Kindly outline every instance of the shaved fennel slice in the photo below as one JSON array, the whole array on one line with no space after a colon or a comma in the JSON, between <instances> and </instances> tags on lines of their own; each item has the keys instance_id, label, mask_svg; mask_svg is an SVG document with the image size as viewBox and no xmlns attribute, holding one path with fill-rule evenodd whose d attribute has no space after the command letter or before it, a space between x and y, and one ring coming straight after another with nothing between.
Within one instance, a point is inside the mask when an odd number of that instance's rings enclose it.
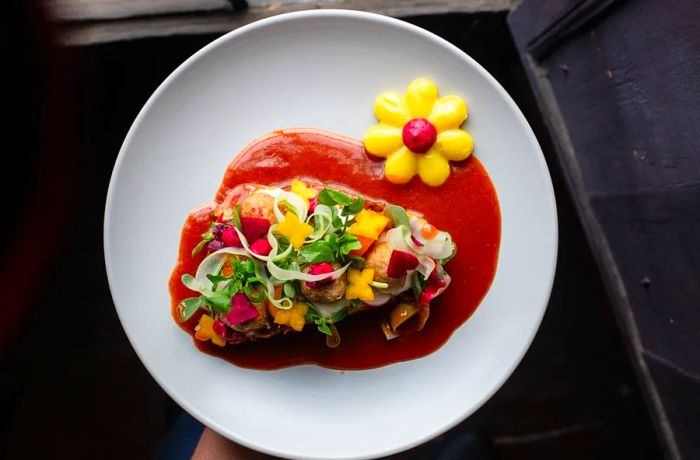
<instances>
[{"instance_id":1,"label":"shaved fennel slice","mask_svg":"<svg viewBox=\"0 0 700 460\"><path fill-rule=\"evenodd\" d=\"M280 205L284 205L289 210L293 212L298 217L299 221L304 222L306 221L308 210L308 206L302 197L301 197L295 193L279 189L278 189L271 193L274 197L273 211L278 222L282 222L285 217L280 209Z\"/></svg>"},{"instance_id":2,"label":"shaved fennel slice","mask_svg":"<svg viewBox=\"0 0 700 460\"><path fill-rule=\"evenodd\" d=\"M194 277L187 274L182 276L182 282L185 286L206 296L213 296L213 283L207 277L207 275L215 275L220 272L226 260L228 255L238 255L250 258L249 253L243 248L239 248L227 247L213 253L206 257L200 264ZM228 286L229 281L223 281L218 284L219 289Z\"/></svg>"},{"instance_id":3,"label":"shaved fennel slice","mask_svg":"<svg viewBox=\"0 0 700 460\"><path fill-rule=\"evenodd\" d=\"M259 260L266 262L270 259L279 260L286 257L290 254L292 249L291 244L286 250L281 253L278 253L279 247L279 243L272 232L277 228L277 223L271 227L267 235L267 240L271 247L272 248L270 252L267 256L258 254L250 250L250 247L246 238L243 233L234 226L234 229L238 235L244 249L247 251L248 255Z\"/></svg>"},{"instance_id":4,"label":"shaved fennel slice","mask_svg":"<svg viewBox=\"0 0 700 460\"><path fill-rule=\"evenodd\" d=\"M307 219L307 224L314 217L314 227L315 229L313 233L307 237L306 242L309 243L320 240L325 235L332 224L332 210L326 205L317 205L314 211Z\"/></svg>"}]
</instances>

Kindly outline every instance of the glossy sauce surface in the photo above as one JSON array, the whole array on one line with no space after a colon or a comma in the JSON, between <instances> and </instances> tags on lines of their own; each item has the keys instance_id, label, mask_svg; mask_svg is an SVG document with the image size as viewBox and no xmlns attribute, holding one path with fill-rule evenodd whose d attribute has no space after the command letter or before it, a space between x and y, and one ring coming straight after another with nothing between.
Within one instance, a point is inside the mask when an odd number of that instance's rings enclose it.
<instances>
[{"instance_id":1,"label":"glossy sauce surface","mask_svg":"<svg viewBox=\"0 0 700 460\"><path fill-rule=\"evenodd\" d=\"M446 291L432 302L430 317L424 329L387 342L380 328L380 321L388 316L389 309L382 307L352 315L337 325L342 340L339 348L326 348L324 336L308 324L302 333L291 333L267 339L222 348L193 338L194 343L203 352L220 357L238 366L257 369L275 369L307 363L338 369L366 369L421 357L436 351L447 341L454 331L470 317L487 292L495 275L500 239L500 212L496 192L483 166L474 156L452 167L453 172L445 184L438 188L430 188L415 177L409 184L397 186L383 179L383 162L369 159L360 141L317 130L300 129L278 131L258 139L246 147L228 167L215 199L220 202L228 190L242 183L276 184L297 177L315 178L330 184L343 184L371 197L423 213L431 224L452 234L459 252L445 267L453 282ZM209 225L213 203L195 210L188 216L182 232L178 260L169 283L174 319L177 304L183 299L197 294L181 285L180 278L185 273L194 274L204 255L193 257L189 254ZM193 335L198 315L179 325Z\"/></svg>"}]
</instances>

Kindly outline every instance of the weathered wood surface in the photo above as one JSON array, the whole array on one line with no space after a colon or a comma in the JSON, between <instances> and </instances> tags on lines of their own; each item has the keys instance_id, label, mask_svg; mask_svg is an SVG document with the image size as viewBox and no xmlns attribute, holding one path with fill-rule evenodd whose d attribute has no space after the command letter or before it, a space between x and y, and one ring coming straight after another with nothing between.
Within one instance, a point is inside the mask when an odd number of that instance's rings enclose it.
<instances>
[{"instance_id":1,"label":"weathered wood surface","mask_svg":"<svg viewBox=\"0 0 700 460\"><path fill-rule=\"evenodd\" d=\"M366 11L396 17L412 17L431 14L489 12L509 11L519 0L317 0L315 1L284 2L259 2L246 9L228 13L163 15L152 17L138 17L118 20L87 22L73 22L61 25L59 37L60 42L66 45L86 45L141 38L191 34L224 33L258 20L285 13L314 9L345 9Z\"/></svg>"},{"instance_id":2,"label":"weathered wood surface","mask_svg":"<svg viewBox=\"0 0 700 460\"><path fill-rule=\"evenodd\" d=\"M669 459L700 459L700 258L700 153L696 145L700 122L700 26L700 9L696 1L686 0L671 3L649 0L629 1L566 1L566 8L550 8L550 1L526 0L509 16L511 27L558 152L559 159L614 304L655 419Z\"/></svg>"},{"instance_id":3,"label":"weathered wood surface","mask_svg":"<svg viewBox=\"0 0 700 460\"><path fill-rule=\"evenodd\" d=\"M83 21L108 20L144 16L187 13L194 12L231 11L233 7L229 0L49 0L45 3L56 21Z\"/></svg>"}]
</instances>

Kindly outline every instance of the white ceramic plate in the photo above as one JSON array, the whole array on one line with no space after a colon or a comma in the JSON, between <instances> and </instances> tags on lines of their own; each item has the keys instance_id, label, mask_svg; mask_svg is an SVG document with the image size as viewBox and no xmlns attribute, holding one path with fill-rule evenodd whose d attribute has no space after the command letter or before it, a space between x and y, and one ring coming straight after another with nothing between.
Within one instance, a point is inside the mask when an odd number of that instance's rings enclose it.
<instances>
[{"instance_id":1,"label":"white ceramic plate","mask_svg":"<svg viewBox=\"0 0 700 460\"><path fill-rule=\"evenodd\" d=\"M533 339L547 304L556 264L557 222L552 186L542 153L524 117L500 85L475 61L447 42L415 26L383 16L357 12L325 10L294 13L260 21L227 34L196 53L167 78L142 109L126 137L113 172L106 207L104 238L107 271L116 309L132 345L153 377L184 409L221 434L248 447L284 457L311 459L368 458L398 452L428 440L468 417L496 391L514 370ZM476 154L488 170L498 192L502 214L502 239L498 269L492 288L472 318L459 329L441 350L425 358L372 370L343 373L314 366L304 366L271 372L244 370L199 352L171 317L167 281L176 259L181 227L190 209L211 200L233 155L254 138L276 128L312 126L359 138L374 120L371 106L376 95L387 88L399 91L419 75L434 78L442 94L455 93L465 97L471 110L466 127L476 142Z\"/></svg>"}]
</instances>

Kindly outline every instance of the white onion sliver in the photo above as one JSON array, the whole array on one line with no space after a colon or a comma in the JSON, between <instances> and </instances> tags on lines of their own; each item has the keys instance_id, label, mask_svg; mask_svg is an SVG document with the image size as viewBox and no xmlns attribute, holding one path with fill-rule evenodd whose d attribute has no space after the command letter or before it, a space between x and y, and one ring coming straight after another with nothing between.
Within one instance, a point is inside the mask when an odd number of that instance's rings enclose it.
<instances>
[{"instance_id":1,"label":"white onion sliver","mask_svg":"<svg viewBox=\"0 0 700 460\"><path fill-rule=\"evenodd\" d=\"M317 205L313 213L307 219L307 224L313 217L315 220L314 224L315 229L313 233L307 237L306 242L314 242L319 240L325 235L332 224L332 213L330 208L325 205Z\"/></svg>"},{"instance_id":2,"label":"white onion sliver","mask_svg":"<svg viewBox=\"0 0 700 460\"><path fill-rule=\"evenodd\" d=\"M378 307L384 305L390 301L392 297L390 294L378 291L375 291L375 298L371 301L364 301L365 304L371 307Z\"/></svg>"},{"instance_id":3,"label":"white onion sliver","mask_svg":"<svg viewBox=\"0 0 700 460\"><path fill-rule=\"evenodd\" d=\"M184 284L190 289L201 293L206 296L212 296L213 283L206 276L211 275L218 274L222 268L226 260L226 256L231 255L237 255L250 257L246 250L242 248L227 247L219 250L207 256L200 264L194 277L188 282ZM228 283L219 283L219 287L225 287Z\"/></svg>"},{"instance_id":4,"label":"white onion sliver","mask_svg":"<svg viewBox=\"0 0 700 460\"><path fill-rule=\"evenodd\" d=\"M284 220L284 216L279 208L279 204L285 204L298 218L300 222L305 222L306 220L308 209L307 205L303 198L295 193L282 190L279 190L275 196L273 210L278 221L281 222Z\"/></svg>"}]
</instances>

